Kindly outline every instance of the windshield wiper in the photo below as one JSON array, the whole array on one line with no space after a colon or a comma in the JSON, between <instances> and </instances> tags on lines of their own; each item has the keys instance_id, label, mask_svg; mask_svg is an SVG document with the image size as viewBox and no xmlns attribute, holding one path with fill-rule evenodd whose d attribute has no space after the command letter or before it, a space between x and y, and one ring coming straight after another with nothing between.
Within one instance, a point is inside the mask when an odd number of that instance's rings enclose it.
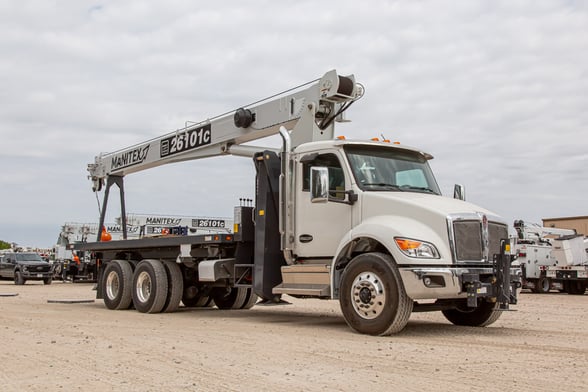
<instances>
[{"instance_id":1,"label":"windshield wiper","mask_svg":"<svg viewBox=\"0 0 588 392\"><path fill-rule=\"evenodd\" d=\"M433 194L438 194L438 193L431 189L426 187L420 187L408 185L402 185L400 186L395 184L383 183L363 183L360 185L365 186L379 187L401 191L408 191L413 190L420 191Z\"/></svg>"},{"instance_id":2,"label":"windshield wiper","mask_svg":"<svg viewBox=\"0 0 588 392\"><path fill-rule=\"evenodd\" d=\"M391 188L397 190L402 190L400 186L394 184L384 183L363 183L360 185L365 186L371 186L380 187Z\"/></svg>"},{"instance_id":3,"label":"windshield wiper","mask_svg":"<svg viewBox=\"0 0 588 392\"><path fill-rule=\"evenodd\" d=\"M401 186L402 189L406 189L422 191L429 193L436 194L438 193L429 188L425 187L419 187L407 185L405 185Z\"/></svg>"}]
</instances>

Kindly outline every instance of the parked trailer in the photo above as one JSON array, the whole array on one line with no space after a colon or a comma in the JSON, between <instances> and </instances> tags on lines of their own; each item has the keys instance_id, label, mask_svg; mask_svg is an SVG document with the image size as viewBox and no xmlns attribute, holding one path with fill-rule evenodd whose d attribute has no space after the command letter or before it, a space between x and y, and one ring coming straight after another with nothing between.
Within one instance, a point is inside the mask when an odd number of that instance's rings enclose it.
<instances>
[{"instance_id":1,"label":"parked trailer","mask_svg":"<svg viewBox=\"0 0 588 392\"><path fill-rule=\"evenodd\" d=\"M413 311L441 311L448 320L457 325L484 326L491 324L517 300L517 289L520 285L520 269L511 263L510 252L514 245L508 238L508 225L503 219L487 210L464 201L462 197L453 199L442 196L428 163L432 156L418 149L381 140L364 141L335 138L334 126L348 107L363 96L363 87L351 76L340 76L334 70L315 81L257 103L113 153L99 155L88 168L95 192L105 188L99 225L104 221L110 188L117 184L121 201L121 217L125 217L124 176L164 164L231 154L252 158L256 169L255 206L240 205L234 209L234 233L189 236L174 238L151 238L75 244L73 248L94 252L99 268L98 298L103 298L108 309L126 309L132 306L140 312L153 313L174 311L182 301L185 306L210 306L212 299L219 309L248 309L258 301L280 303L282 295L339 300L345 322L356 332L374 335L387 335L402 331ZM283 146L280 150L251 146L244 143L275 134L282 136ZM464 195L463 188L456 185L456 195ZM127 222L122 219L123 237Z\"/></svg>"}]
</instances>

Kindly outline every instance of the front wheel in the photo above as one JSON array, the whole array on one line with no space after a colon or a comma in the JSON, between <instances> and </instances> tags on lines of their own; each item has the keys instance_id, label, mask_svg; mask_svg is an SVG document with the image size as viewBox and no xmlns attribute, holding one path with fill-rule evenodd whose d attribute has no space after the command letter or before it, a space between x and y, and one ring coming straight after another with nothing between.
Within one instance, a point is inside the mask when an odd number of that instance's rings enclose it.
<instances>
[{"instance_id":1,"label":"front wheel","mask_svg":"<svg viewBox=\"0 0 588 392\"><path fill-rule=\"evenodd\" d=\"M46 277L48 278L44 278L43 281L44 285L50 285L52 282L52 277Z\"/></svg>"},{"instance_id":2,"label":"front wheel","mask_svg":"<svg viewBox=\"0 0 588 392\"><path fill-rule=\"evenodd\" d=\"M498 310L498 302L493 303L484 301L479 303L478 307L474 308L469 308L465 305L452 309L443 310L442 312L446 319L456 325L465 326L470 326L483 327L491 324L498 320L502 313L502 312Z\"/></svg>"},{"instance_id":3,"label":"front wheel","mask_svg":"<svg viewBox=\"0 0 588 392\"><path fill-rule=\"evenodd\" d=\"M26 281L20 271L15 271L14 277L14 281L15 285L24 285Z\"/></svg>"},{"instance_id":4,"label":"front wheel","mask_svg":"<svg viewBox=\"0 0 588 392\"><path fill-rule=\"evenodd\" d=\"M413 302L407 295L402 282L400 274L391 256L381 253L366 253L353 258L345 269L341 279L340 294L339 300L342 312L347 323L353 330L364 334L384 336L400 332L406 326L413 308Z\"/></svg>"}]
</instances>

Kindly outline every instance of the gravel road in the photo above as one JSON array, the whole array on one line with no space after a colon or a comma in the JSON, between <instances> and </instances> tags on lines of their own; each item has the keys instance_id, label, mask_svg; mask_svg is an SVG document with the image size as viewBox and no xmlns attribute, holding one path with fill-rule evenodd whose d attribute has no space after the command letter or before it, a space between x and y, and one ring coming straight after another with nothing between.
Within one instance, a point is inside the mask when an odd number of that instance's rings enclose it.
<instances>
[{"instance_id":1,"label":"gravel road","mask_svg":"<svg viewBox=\"0 0 588 392\"><path fill-rule=\"evenodd\" d=\"M123 311L106 310L101 300L83 303L50 303L54 300L92 300L96 296L91 284L69 284L58 282L46 286L38 282L28 282L23 286L15 286L12 282L2 281L0 285L0 390L5 391L359 391L420 391L586 391L588 380L588 295L577 296L555 293L543 295L522 292L516 311L506 313L493 325L485 328L457 327L446 321L440 313L414 313L405 330L396 336L372 337L353 333L346 324L335 301L306 300L284 297L293 304L281 306L256 306L250 310L219 310L215 308L183 308L172 314L143 314L133 310Z\"/></svg>"}]
</instances>

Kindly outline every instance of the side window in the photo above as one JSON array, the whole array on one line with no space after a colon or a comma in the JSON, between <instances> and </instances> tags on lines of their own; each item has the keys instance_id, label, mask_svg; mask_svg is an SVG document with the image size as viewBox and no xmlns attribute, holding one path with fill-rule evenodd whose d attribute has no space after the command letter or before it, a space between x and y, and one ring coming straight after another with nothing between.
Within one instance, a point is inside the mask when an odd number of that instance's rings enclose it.
<instances>
[{"instance_id":1,"label":"side window","mask_svg":"<svg viewBox=\"0 0 588 392\"><path fill-rule=\"evenodd\" d=\"M334 199L345 200L345 180L343 170L338 157L334 154L323 154L317 156L314 160L303 163L303 191L310 191L310 167L327 167L329 172L329 196Z\"/></svg>"}]
</instances>

